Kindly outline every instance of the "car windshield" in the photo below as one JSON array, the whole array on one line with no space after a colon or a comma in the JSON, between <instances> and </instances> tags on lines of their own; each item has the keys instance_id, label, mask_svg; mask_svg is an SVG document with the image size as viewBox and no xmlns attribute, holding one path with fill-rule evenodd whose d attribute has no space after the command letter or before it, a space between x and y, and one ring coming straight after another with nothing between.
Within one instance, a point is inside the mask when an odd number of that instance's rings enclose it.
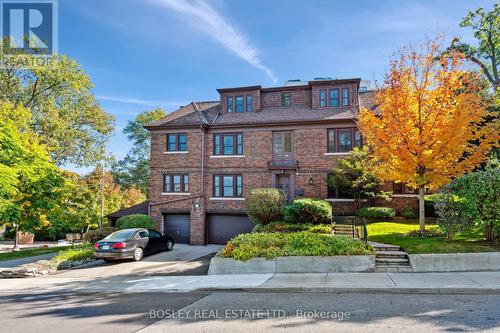
<instances>
[{"instance_id":1,"label":"car windshield","mask_svg":"<svg viewBox=\"0 0 500 333\"><path fill-rule=\"evenodd\" d=\"M103 240L108 241L124 241L130 238L136 231L137 230L122 230L114 232L103 239Z\"/></svg>"}]
</instances>

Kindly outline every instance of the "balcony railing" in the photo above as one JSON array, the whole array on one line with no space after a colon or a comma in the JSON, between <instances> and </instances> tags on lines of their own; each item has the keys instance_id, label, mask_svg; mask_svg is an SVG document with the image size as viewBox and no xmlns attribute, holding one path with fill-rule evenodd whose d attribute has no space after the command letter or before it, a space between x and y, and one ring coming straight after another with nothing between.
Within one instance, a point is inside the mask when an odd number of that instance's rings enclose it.
<instances>
[{"instance_id":1,"label":"balcony railing","mask_svg":"<svg viewBox=\"0 0 500 333\"><path fill-rule=\"evenodd\" d=\"M276 158L268 162L268 164L269 168L274 169L298 169L299 167L299 163L297 160L288 158L286 159L278 159Z\"/></svg>"}]
</instances>

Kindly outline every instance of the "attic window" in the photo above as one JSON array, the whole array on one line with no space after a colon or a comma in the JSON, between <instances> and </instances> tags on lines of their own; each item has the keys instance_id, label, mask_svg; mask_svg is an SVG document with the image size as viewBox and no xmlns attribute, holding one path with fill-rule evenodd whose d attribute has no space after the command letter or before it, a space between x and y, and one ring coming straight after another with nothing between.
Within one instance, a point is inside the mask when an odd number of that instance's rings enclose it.
<instances>
[{"instance_id":1,"label":"attic window","mask_svg":"<svg viewBox=\"0 0 500 333\"><path fill-rule=\"evenodd\" d=\"M235 99L235 112L237 113L244 112L244 97L242 96L236 96Z\"/></svg>"},{"instance_id":2,"label":"attic window","mask_svg":"<svg viewBox=\"0 0 500 333\"><path fill-rule=\"evenodd\" d=\"M289 92L284 92L282 93L281 94L281 106L286 107L291 106L291 93Z\"/></svg>"}]
</instances>

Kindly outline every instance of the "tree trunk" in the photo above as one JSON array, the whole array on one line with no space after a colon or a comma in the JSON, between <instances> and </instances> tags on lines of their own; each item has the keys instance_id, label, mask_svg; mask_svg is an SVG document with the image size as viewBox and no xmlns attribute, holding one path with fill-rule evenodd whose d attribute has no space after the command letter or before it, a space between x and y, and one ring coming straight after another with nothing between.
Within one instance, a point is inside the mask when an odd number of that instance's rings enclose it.
<instances>
[{"instance_id":1,"label":"tree trunk","mask_svg":"<svg viewBox=\"0 0 500 333\"><path fill-rule=\"evenodd\" d=\"M13 251L20 251L19 244L19 235L18 226L16 223L15 228L15 235Z\"/></svg>"},{"instance_id":2,"label":"tree trunk","mask_svg":"<svg viewBox=\"0 0 500 333\"><path fill-rule=\"evenodd\" d=\"M420 231L425 231L425 203L424 199L425 193L425 189L423 185L420 185L419 188L419 194L418 192L419 200L419 217Z\"/></svg>"},{"instance_id":3,"label":"tree trunk","mask_svg":"<svg viewBox=\"0 0 500 333\"><path fill-rule=\"evenodd\" d=\"M493 241L495 237L494 238L494 234L493 225L492 224L488 224L484 226L483 232L484 236L487 241Z\"/></svg>"}]
</instances>

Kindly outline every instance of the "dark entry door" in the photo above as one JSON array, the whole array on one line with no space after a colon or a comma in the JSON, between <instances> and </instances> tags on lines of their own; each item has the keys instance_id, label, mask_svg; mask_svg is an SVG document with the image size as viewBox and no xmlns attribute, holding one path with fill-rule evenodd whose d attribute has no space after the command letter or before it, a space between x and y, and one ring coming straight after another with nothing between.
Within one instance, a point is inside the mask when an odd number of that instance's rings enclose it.
<instances>
[{"instance_id":1,"label":"dark entry door","mask_svg":"<svg viewBox=\"0 0 500 333\"><path fill-rule=\"evenodd\" d=\"M276 183L276 187L281 190L285 193L285 198L286 202L290 202L291 197L290 180L290 175L286 174L280 174L282 175L277 175Z\"/></svg>"},{"instance_id":2,"label":"dark entry door","mask_svg":"<svg viewBox=\"0 0 500 333\"><path fill-rule=\"evenodd\" d=\"M164 214L164 234L168 235L173 238L176 243L186 244L190 243L190 214Z\"/></svg>"},{"instance_id":3,"label":"dark entry door","mask_svg":"<svg viewBox=\"0 0 500 333\"><path fill-rule=\"evenodd\" d=\"M207 216L207 224L208 244L224 244L230 239L239 234L244 233L248 233L253 229L254 225L246 215L229 215L215 214L211 214Z\"/></svg>"},{"instance_id":4,"label":"dark entry door","mask_svg":"<svg viewBox=\"0 0 500 333\"><path fill-rule=\"evenodd\" d=\"M292 165L294 160L293 151L293 141L292 132L273 132L273 165L279 165L288 166Z\"/></svg>"}]
</instances>

